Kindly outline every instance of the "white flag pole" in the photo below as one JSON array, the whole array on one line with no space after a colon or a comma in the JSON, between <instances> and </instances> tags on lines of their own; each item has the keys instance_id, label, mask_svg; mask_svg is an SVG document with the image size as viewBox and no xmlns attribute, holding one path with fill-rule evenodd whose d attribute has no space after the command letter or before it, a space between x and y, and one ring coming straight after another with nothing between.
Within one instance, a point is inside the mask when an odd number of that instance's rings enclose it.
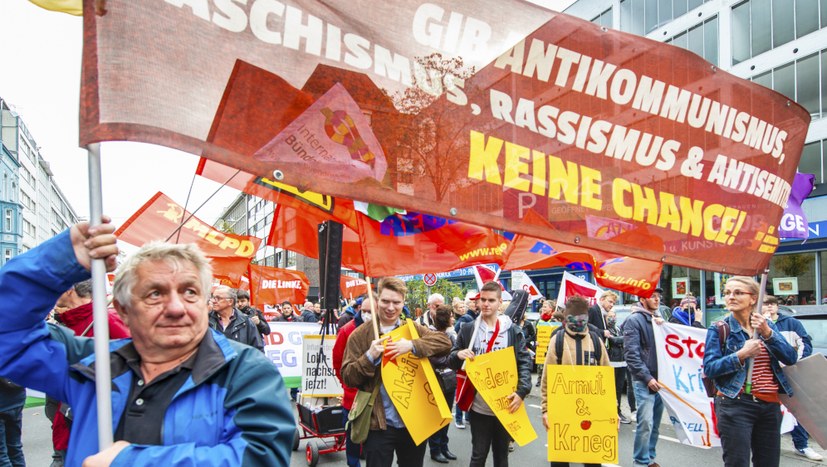
<instances>
[{"instance_id":1,"label":"white flag pole","mask_svg":"<svg viewBox=\"0 0 827 467\"><path fill-rule=\"evenodd\" d=\"M112 411L111 402L111 374L109 348L109 330L106 294L106 267L104 259L94 259L91 264L93 309L96 390L97 398L98 432L99 452L113 445ZM89 222L91 226L100 225L102 221L102 184L100 150L100 143L94 143L87 146L88 158L90 217Z\"/></svg>"}]
</instances>

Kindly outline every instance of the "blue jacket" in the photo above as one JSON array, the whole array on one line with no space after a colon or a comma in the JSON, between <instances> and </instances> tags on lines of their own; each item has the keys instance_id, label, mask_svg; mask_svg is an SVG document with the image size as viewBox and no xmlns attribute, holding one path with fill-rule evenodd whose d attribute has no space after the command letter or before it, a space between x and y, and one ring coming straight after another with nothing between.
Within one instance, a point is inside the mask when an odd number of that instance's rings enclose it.
<instances>
[{"instance_id":1,"label":"blue jacket","mask_svg":"<svg viewBox=\"0 0 827 467\"><path fill-rule=\"evenodd\" d=\"M654 338L652 315L638 305L632 305L632 314L623 322L623 340L625 360L634 380L646 383L653 379L658 379L657 353Z\"/></svg>"},{"instance_id":2,"label":"blue jacket","mask_svg":"<svg viewBox=\"0 0 827 467\"><path fill-rule=\"evenodd\" d=\"M746 380L747 368L746 364L742 365L735 353L743 347L747 339L751 338L747 331L743 329L735 318L730 314L723 319L731 326L722 355L717 327L714 323L708 328L703 363L704 374L708 377L713 378L716 388L727 397L733 398L740 392ZM767 322L772 331L772 335L763 342L769 351L771 368L779 383L781 391L792 396L792 389L781 369L780 362L786 365L793 365L797 360L796 352L779 332L774 324Z\"/></svg>"},{"instance_id":3,"label":"blue jacket","mask_svg":"<svg viewBox=\"0 0 827 467\"><path fill-rule=\"evenodd\" d=\"M209 330L200 345L191 375L174 397L165 415L161 434L163 445L131 445L120 452L111 466L163 465L168 466L251 466L289 465L290 448L295 428L294 418L279 371L256 349L230 341L219 333ZM86 457L98 453L97 405L94 376L94 344L91 338L76 337L70 330L46 325L44 319L59 296L73 284L89 277L89 273L76 262L68 232L64 232L40 246L13 259L0 271L0 351L0 375L5 375L27 387L42 391L55 399L68 402L75 410L66 465L80 465ZM124 411L134 374L114 354L111 359L113 428L117 426ZM129 344L131 339L111 341L110 351Z\"/></svg>"}]
</instances>

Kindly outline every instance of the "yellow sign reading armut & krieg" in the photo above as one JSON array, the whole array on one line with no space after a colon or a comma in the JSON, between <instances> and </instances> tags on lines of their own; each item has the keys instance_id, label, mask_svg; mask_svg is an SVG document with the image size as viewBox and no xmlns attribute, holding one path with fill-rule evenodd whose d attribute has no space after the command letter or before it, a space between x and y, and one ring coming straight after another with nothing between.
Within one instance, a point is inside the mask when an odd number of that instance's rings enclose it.
<instances>
[{"instance_id":1,"label":"yellow sign reading armut & krieg","mask_svg":"<svg viewBox=\"0 0 827 467\"><path fill-rule=\"evenodd\" d=\"M614 369L608 366L554 365L546 365L548 405L548 460L553 462L604 463L616 464L618 459L618 431L614 379Z\"/></svg>"},{"instance_id":2,"label":"yellow sign reading armut & krieg","mask_svg":"<svg viewBox=\"0 0 827 467\"><path fill-rule=\"evenodd\" d=\"M524 402L516 412L510 414L508 396L515 392L517 386L518 376L514 348L509 347L500 350L477 356L472 360L466 360L466 372L471 381L478 392L494 413L500 422L518 445L523 446L536 439L537 435L532 426L528 417Z\"/></svg>"},{"instance_id":3,"label":"yellow sign reading armut & krieg","mask_svg":"<svg viewBox=\"0 0 827 467\"><path fill-rule=\"evenodd\" d=\"M415 357L412 353L407 353L392 360L383 360L381 371L383 385L416 445L420 444L449 422L453 417L428 359ZM412 321L407 320L405 325L391 331L389 340L395 341L402 338L412 340L419 337Z\"/></svg>"}]
</instances>

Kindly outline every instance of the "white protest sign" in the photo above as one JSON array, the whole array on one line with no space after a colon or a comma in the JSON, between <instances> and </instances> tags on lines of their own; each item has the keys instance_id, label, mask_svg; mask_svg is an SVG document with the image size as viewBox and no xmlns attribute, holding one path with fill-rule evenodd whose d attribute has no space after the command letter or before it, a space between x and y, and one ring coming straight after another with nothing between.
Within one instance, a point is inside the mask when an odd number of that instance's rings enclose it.
<instances>
[{"instance_id":1,"label":"white protest sign","mask_svg":"<svg viewBox=\"0 0 827 467\"><path fill-rule=\"evenodd\" d=\"M277 366L287 387L291 388L300 386L302 372L301 363L303 336L309 334L318 334L321 327L319 323L280 322L267 322L272 332L268 335L263 336L265 356Z\"/></svg>"},{"instance_id":2,"label":"white protest sign","mask_svg":"<svg viewBox=\"0 0 827 467\"><path fill-rule=\"evenodd\" d=\"M302 391L303 397L339 397L343 395L343 389L332 367L333 348L336 340L336 335L326 335L322 344L322 336L307 334L303 336L302 359Z\"/></svg>"}]
</instances>

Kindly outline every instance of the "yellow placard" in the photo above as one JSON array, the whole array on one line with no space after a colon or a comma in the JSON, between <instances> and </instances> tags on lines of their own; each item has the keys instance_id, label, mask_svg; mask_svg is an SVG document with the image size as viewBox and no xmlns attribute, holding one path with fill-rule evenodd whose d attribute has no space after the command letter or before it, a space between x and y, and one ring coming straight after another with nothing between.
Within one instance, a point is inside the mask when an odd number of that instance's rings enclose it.
<instances>
[{"instance_id":1,"label":"yellow placard","mask_svg":"<svg viewBox=\"0 0 827 467\"><path fill-rule=\"evenodd\" d=\"M604 463L616 464L618 460L618 424L614 380L614 368L607 366L589 366L555 365L546 365L548 404L548 460L555 462Z\"/></svg>"},{"instance_id":2,"label":"yellow placard","mask_svg":"<svg viewBox=\"0 0 827 467\"><path fill-rule=\"evenodd\" d=\"M523 446L536 439L537 435L532 426L528 417L524 402L514 414L508 411L509 402L506 397L515 392L517 386L518 376L514 348L509 347L500 350L477 356L472 360L466 360L466 373L476 389L517 444Z\"/></svg>"},{"instance_id":3,"label":"yellow placard","mask_svg":"<svg viewBox=\"0 0 827 467\"><path fill-rule=\"evenodd\" d=\"M333 212L333 197L315 192L309 191L303 191L296 187L283 183L263 177L260 177L255 180L255 183L280 192L298 199L327 212Z\"/></svg>"},{"instance_id":4,"label":"yellow placard","mask_svg":"<svg viewBox=\"0 0 827 467\"><path fill-rule=\"evenodd\" d=\"M552 324L537 325L536 330L536 337L537 341L536 346L535 363L541 365L545 363L546 356L552 333L561 324L556 322Z\"/></svg>"},{"instance_id":5,"label":"yellow placard","mask_svg":"<svg viewBox=\"0 0 827 467\"><path fill-rule=\"evenodd\" d=\"M453 417L438 383L436 376L428 359L415 357L412 353L407 353L392 360L383 359L381 371L383 385L416 445L420 444L444 426L448 424ZM410 340L416 340L419 336L411 320L406 320L407 325L401 326L389 333L389 340L398 340L402 338Z\"/></svg>"}]
</instances>

